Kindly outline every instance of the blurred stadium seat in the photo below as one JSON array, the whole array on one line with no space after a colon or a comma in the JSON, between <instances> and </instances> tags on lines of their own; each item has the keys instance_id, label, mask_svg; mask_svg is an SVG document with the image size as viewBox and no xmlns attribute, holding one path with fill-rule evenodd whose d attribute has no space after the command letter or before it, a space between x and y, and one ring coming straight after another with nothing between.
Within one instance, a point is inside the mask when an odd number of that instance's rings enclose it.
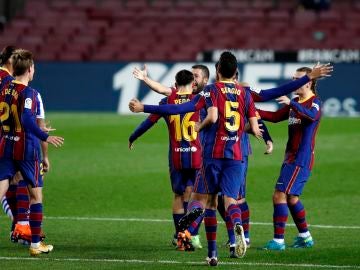
<instances>
[{"instance_id":1,"label":"blurred stadium seat","mask_svg":"<svg viewBox=\"0 0 360 270\"><path fill-rule=\"evenodd\" d=\"M40 60L125 60L174 60L195 61L196 53L204 50L222 48L291 50L310 48L354 49L360 44L357 38L360 33L360 1L354 0L334 1L330 10L318 12L303 9L298 5L298 1L270 0L239 1L233 0L107 0L26 0L24 8L10 21L5 25L0 35L0 46L12 43L34 49Z\"/></svg>"}]
</instances>

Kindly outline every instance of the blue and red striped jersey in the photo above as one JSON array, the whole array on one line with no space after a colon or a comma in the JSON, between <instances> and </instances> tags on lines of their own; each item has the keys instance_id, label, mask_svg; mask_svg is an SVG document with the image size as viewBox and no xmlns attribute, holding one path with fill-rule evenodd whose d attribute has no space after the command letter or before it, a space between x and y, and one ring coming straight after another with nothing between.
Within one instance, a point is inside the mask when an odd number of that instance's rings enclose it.
<instances>
[{"instance_id":1,"label":"blue and red striped jersey","mask_svg":"<svg viewBox=\"0 0 360 270\"><path fill-rule=\"evenodd\" d=\"M186 169L190 168L197 169L201 167L202 161L202 148L199 135L195 130L195 123L200 121L199 111L191 112L180 114L163 116L168 126L169 142L169 166L173 167L176 169ZM161 100L160 104L181 104L189 101L195 96L191 93L186 94L182 93L178 93L178 90L174 88L171 95ZM153 114L149 116L149 121L155 122L162 116L160 115Z\"/></svg>"},{"instance_id":2,"label":"blue and red striped jersey","mask_svg":"<svg viewBox=\"0 0 360 270\"><path fill-rule=\"evenodd\" d=\"M203 108L218 107L218 119L216 123L207 127L203 131L203 158L225 158L229 159L242 160L242 154L240 141L239 141L244 130L245 118L256 117L254 103L249 92L244 90L242 86L231 81L227 82L217 82L206 86L204 90L197 95L189 102L179 105L164 105L160 106L148 105L144 105L144 112L162 114L171 114L200 111Z\"/></svg>"},{"instance_id":3,"label":"blue and red striped jersey","mask_svg":"<svg viewBox=\"0 0 360 270\"><path fill-rule=\"evenodd\" d=\"M14 78L6 68L2 67L0 67L0 89L1 87L1 86L13 80L14 80Z\"/></svg>"},{"instance_id":4,"label":"blue and red striped jersey","mask_svg":"<svg viewBox=\"0 0 360 270\"><path fill-rule=\"evenodd\" d=\"M313 166L314 158L315 136L320 123L321 113L321 101L315 95L303 101L299 101L299 97L291 100L290 105L286 106L275 112L270 112L258 110L263 120L274 122L282 121L288 119L288 140L285 153L284 163L294 163L299 166L307 168L311 170Z\"/></svg>"},{"instance_id":5,"label":"blue and red striped jersey","mask_svg":"<svg viewBox=\"0 0 360 270\"><path fill-rule=\"evenodd\" d=\"M48 135L39 128L36 123L36 118L38 103L37 98L38 94L37 91L14 80L2 86L0 90L0 111L2 134L0 141L0 157L11 158L17 160L40 160L40 148L39 139L46 141Z\"/></svg>"},{"instance_id":6,"label":"blue and red striped jersey","mask_svg":"<svg viewBox=\"0 0 360 270\"><path fill-rule=\"evenodd\" d=\"M218 121L213 125L206 128L205 134L204 157L235 159L233 160L242 160L242 151L240 142L246 121L245 118L256 117L254 103L249 92L244 89L241 85L230 81L222 82L221 81L209 85L204 89L205 95L209 93L210 97L206 99L206 107L216 106L218 109Z\"/></svg>"}]
</instances>

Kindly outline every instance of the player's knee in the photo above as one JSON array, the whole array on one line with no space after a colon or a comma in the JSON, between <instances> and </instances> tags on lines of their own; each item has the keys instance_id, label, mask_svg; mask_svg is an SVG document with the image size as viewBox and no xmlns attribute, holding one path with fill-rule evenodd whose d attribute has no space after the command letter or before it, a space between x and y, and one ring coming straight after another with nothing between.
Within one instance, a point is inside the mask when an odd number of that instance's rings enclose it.
<instances>
[{"instance_id":1,"label":"player's knee","mask_svg":"<svg viewBox=\"0 0 360 270\"><path fill-rule=\"evenodd\" d=\"M290 195L287 197L287 203L290 205L295 205L298 201L299 200L298 196Z\"/></svg>"}]
</instances>

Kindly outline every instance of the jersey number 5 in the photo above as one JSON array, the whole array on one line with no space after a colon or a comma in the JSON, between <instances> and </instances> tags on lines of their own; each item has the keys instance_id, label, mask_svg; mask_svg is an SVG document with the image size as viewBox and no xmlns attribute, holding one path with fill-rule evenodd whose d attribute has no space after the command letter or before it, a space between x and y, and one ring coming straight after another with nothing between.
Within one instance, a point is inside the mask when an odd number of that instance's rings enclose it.
<instances>
[{"instance_id":1,"label":"jersey number 5","mask_svg":"<svg viewBox=\"0 0 360 270\"><path fill-rule=\"evenodd\" d=\"M186 113L182 121L180 115L171 115L170 118L170 123L174 123L175 131L175 136L177 141L185 140L188 141L194 141L197 137L197 133L195 130L195 121L190 121L190 119L194 113L192 112L190 113Z\"/></svg>"},{"instance_id":2,"label":"jersey number 5","mask_svg":"<svg viewBox=\"0 0 360 270\"><path fill-rule=\"evenodd\" d=\"M10 105L5 102L0 102L0 118L3 129L5 132L9 132L10 130L10 126L8 125L6 125L6 121L9 119L10 113ZM17 106L14 104L12 104L11 107L11 114L12 114L14 118L15 132L21 132L21 125L18 114L17 110Z\"/></svg>"},{"instance_id":3,"label":"jersey number 5","mask_svg":"<svg viewBox=\"0 0 360 270\"><path fill-rule=\"evenodd\" d=\"M237 110L239 106L239 104L238 102L226 101L225 104L225 115L226 119L225 126L227 130L232 132L238 130L240 126L240 122L241 120L239 112Z\"/></svg>"}]
</instances>

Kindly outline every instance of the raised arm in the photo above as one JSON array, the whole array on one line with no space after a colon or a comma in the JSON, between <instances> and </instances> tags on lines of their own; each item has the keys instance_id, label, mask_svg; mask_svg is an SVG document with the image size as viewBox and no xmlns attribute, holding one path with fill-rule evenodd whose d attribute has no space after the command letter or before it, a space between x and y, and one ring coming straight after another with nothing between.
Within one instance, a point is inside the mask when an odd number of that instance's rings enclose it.
<instances>
[{"instance_id":1,"label":"raised arm","mask_svg":"<svg viewBox=\"0 0 360 270\"><path fill-rule=\"evenodd\" d=\"M172 92L171 88L163 85L149 78L147 74L147 68L145 64L143 70L139 69L140 68L135 67L133 73L134 77L142 81L150 88L154 91L160 94L167 96L169 96Z\"/></svg>"},{"instance_id":2,"label":"raised arm","mask_svg":"<svg viewBox=\"0 0 360 270\"><path fill-rule=\"evenodd\" d=\"M275 88L270 89L262 90L258 93L257 93L249 88L247 89L250 91L255 102L265 102L277 98L281 96L287 95L296 90L307 83L311 80L316 79L322 77L329 77L331 72L333 71L333 67L329 64L323 64L325 65L316 64L313 69L312 72L298 79L284 84ZM245 84L244 87L248 87Z\"/></svg>"}]
</instances>

